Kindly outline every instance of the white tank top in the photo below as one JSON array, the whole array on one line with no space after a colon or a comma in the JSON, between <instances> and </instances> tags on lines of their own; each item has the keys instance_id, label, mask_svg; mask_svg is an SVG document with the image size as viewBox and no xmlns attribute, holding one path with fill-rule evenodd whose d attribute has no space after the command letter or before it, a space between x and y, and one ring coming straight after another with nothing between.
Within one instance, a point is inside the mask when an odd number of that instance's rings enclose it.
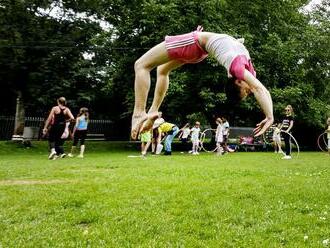
<instances>
[{"instance_id":1,"label":"white tank top","mask_svg":"<svg viewBox=\"0 0 330 248\"><path fill-rule=\"evenodd\" d=\"M218 62L225 67L228 73L228 76L231 77L230 73L229 72L232 61L239 55L245 55L250 61L250 56L248 51L243 44L236 39L228 35L224 34L217 34L212 37L211 37L207 43L205 48L208 53L217 59Z\"/></svg>"}]
</instances>

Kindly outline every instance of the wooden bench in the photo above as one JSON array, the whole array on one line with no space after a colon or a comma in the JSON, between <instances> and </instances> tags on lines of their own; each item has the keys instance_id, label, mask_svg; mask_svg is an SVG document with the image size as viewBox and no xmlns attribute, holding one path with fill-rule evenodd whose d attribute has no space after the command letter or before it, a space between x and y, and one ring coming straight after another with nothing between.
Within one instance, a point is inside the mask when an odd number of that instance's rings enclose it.
<instances>
[{"instance_id":1,"label":"wooden bench","mask_svg":"<svg viewBox=\"0 0 330 248\"><path fill-rule=\"evenodd\" d=\"M264 150L266 147L264 142L261 137L255 138L254 136L253 129L255 128L249 127L231 127L230 130L229 139L228 144L238 145L237 146L239 150L248 151ZM250 142L242 142L241 137L249 137L253 138L253 140L250 144Z\"/></svg>"},{"instance_id":2,"label":"wooden bench","mask_svg":"<svg viewBox=\"0 0 330 248\"><path fill-rule=\"evenodd\" d=\"M102 141L106 140L105 137L105 135L103 134L98 134L88 133L86 139L86 140L91 141Z\"/></svg>"}]
</instances>

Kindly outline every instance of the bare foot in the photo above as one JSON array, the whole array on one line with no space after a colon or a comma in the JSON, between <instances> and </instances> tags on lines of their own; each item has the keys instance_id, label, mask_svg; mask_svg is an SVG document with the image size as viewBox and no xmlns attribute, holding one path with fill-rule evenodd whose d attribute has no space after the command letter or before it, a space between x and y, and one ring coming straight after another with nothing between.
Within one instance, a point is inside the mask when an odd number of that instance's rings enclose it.
<instances>
[{"instance_id":1,"label":"bare foot","mask_svg":"<svg viewBox=\"0 0 330 248\"><path fill-rule=\"evenodd\" d=\"M155 112L153 113L148 113L148 117L146 121L142 124L140 131L141 132L147 131L152 129L154 123L157 118L159 118L159 112Z\"/></svg>"},{"instance_id":2,"label":"bare foot","mask_svg":"<svg viewBox=\"0 0 330 248\"><path fill-rule=\"evenodd\" d=\"M146 113L140 113L142 114L137 114L132 116L131 136L131 137L134 141L135 140L138 138L139 130L140 130L143 123L144 122L146 121L148 117Z\"/></svg>"}]
</instances>

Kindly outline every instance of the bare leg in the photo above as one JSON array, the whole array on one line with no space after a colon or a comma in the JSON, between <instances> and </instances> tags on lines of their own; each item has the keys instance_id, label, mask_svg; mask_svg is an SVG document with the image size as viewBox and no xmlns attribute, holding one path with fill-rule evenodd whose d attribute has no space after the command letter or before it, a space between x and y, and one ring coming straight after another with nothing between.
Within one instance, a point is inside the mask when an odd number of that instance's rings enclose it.
<instances>
[{"instance_id":1,"label":"bare leg","mask_svg":"<svg viewBox=\"0 0 330 248\"><path fill-rule=\"evenodd\" d=\"M152 105L149 110L148 113L148 118L146 122L144 122L141 131L146 131L151 129L155 120L158 118L158 111L167 91L169 83L169 73L173 70L183 65L181 62L174 60L168 62L157 67L157 80Z\"/></svg>"},{"instance_id":2,"label":"bare leg","mask_svg":"<svg viewBox=\"0 0 330 248\"><path fill-rule=\"evenodd\" d=\"M135 92L135 104L132 119L132 124L131 135L132 139L136 139L138 135L141 126L143 122L147 119L146 110L146 105L148 94L150 87L150 71L154 68L169 61L164 41L151 49L138 59L135 63L135 84L134 88Z\"/></svg>"},{"instance_id":3,"label":"bare leg","mask_svg":"<svg viewBox=\"0 0 330 248\"><path fill-rule=\"evenodd\" d=\"M148 141L145 145L145 146L142 152L142 155L146 155L148 150L151 143L151 141Z\"/></svg>"}]
</instances>

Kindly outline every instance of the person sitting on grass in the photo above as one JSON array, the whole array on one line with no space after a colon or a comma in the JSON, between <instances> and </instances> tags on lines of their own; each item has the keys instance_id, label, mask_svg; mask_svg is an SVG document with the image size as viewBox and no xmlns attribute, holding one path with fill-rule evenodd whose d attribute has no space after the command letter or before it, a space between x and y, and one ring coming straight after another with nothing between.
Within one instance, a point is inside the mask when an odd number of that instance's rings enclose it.
<instances>
[{"instance_id":1,"label":"person sitting on grass","mask_svg":"<svg viewBox=\"0 0 330 248\"><path fill-rule=\"evenodd\" d=\"M199 26L196 31L181 35L171 36L166 36L164 41L150 49L136 61L134 66L135 72L135 102L132 116L131 137L133 140L137 139L139 132L151 129L155 120L158 116L158 111L165 96L169 83L169 75L171 71L188 63L197 63L205 59L209 53L217 60L219 64L225 67L231 80L226 85L226 89L227 97L233 101L237 101L244 98L252 92L266 117L258 124L254 131L256 136L260 136L270 127L273 122L273 103L269 92L260 81L256 78L256 74L248 51L243 44L243 39L236 39L228 35L209 32L202 32L203 28ZM152 104L147 115L146 110L147 97L150 87L150 71L157 67L157 79Z\"/></svg>"},{"instance_id":2,"label":"person sitting on grass","mask_svg":"<svg viewBox=\"0 0 330 248\"><path fill-rule=\"evenodd\" d=\"M85 145L85 140L87 136L88 125L89 119L89 113L88 108L82 107L84 108L81 108L78 115L76 119L76 123L73 132L73 144L71 148L71 152L67 155L70 157L73 157L77 146L79 141L80 141L80 153L77 157L82 158L84 157Z\"/></svg>"}]
</instances>

